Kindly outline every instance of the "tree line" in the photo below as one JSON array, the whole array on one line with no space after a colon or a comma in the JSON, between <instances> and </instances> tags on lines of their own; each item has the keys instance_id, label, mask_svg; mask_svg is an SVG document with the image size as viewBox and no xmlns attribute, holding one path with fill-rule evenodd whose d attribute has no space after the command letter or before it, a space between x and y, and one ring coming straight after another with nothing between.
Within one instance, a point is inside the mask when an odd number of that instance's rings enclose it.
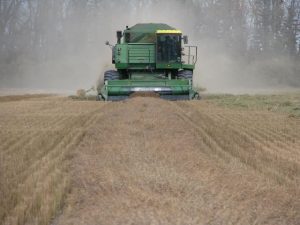
<instances>
[{"instance_id":1,"label":"tree line","mask_svg":"<svg viewBox=\"0 0 300 225\"><path fill-rule=\"evenodd\" d=\"M121 24L120 18L134 18L138 15L142 17L141 12L145 13L155 10L160 7L162 1L156 0L0 0L0 56L1 64L10 64L25 56L27 60L44 61L57 57L58 51L67 54L76 54L84 48L94 49L104 43L99 43L104 34L114 27L114 23ZM239 57L244 57L248 60L253 60L271 55L284 55L297 62L300 58L300 0L173 0L164 2L166 16L170 14L171 19L184 21L191 30L194 37L201 39L209 38L214 39L221 43L231 52ZM174 14L175 5L177 10ZM114 33L114 29L109 32Z\"/></svg>"}]
</instances>

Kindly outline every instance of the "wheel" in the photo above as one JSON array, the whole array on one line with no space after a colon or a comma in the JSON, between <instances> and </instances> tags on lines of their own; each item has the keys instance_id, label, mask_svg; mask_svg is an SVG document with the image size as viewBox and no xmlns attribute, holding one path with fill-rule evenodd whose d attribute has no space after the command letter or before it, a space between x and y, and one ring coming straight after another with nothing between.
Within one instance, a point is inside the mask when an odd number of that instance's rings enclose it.
<instances>
[{"instance_id":1,"label":"wheel","mask_svg":"<svg viewBox=\"0 0 300 225\"><path fill-rule=\"evenodd\" d=\"M201 96L197 93L195 94L193 99L196 100L201 100Z\"/></svg>"},{"instance_id":2,"label":"wheel","mask_svg":"<svg viewBox=\"0 0 300 225\"><path fill-rule=\"evenodd\" d=\"M107 70L104 74L104 81L109 80L118 80L120 77L120 75L118 71L110 70L108 72Z\"/></svg>"},{"instance_id":3,"label":"wheel","mask_svg":"<svg viewBox=\"0 0 300 225\"><path fill-rule=\"evenodd\" d=\"M98 94L97 93L96 100L97 101L102 101L102 97Z\"/></svg>"},{"instance_id":4,"label":"wheel","mask_svg":"<svg viewBox=\"0 0 300 225\"><path fill-rule=\"evenodd\" d=\"M104 74L104 81L111 80L116 80L120 79L120 75L118 71L110 70L108 72L107 70Z\"/></svg>"},{"instance_id":5,"label":"wheel","mask_svg":"<svg viewBox=\"0 0 300 225\"><path fill-rule=\"evenodd\" d=\"M187 79L192 80L193 78L193 71L191 70L182 70L178 72L178 78L181 79Z\"/></svg>"}]
</instances>

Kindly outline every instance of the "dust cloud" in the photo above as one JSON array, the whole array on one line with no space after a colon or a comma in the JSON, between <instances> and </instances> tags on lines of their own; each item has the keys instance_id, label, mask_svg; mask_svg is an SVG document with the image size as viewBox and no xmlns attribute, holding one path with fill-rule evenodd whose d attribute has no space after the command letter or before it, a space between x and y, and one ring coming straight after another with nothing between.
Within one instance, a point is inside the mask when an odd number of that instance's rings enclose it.
<instances>
[{"instance_id":1,"label":"dust cloud","mask_svg":"<svg viewBox=\"0 0 300 225\"><path fill-rule=\"evenodd\" d=\"M182 30L184 34L189 35L189 44L198 46L198 60L195 78L195 86L204 88L211 92L255 92L255 90L272 90L289 88L294 85L297 89L300 85L299 78L296 74L299 69L294 66L287 57L278 55L262 60L255 60L249 63L247 59L238 57L233 54L215 37L204 37L195 30L198 18L198 12L191 7L185 7L191 2L159 1L145 3L145 1L130 1L125 4L117 1L104 1L100 7L88 15L85 8L75 8L77 15L64 22L64 28L61 38L62 42L52 41L57 39L57 33L46 32L48 43L47 51L51 52L51 57L43 58L44 49L37 48L25 55L20 56L10 65L2 65L1 72L2 76L0 88L19 88L34 90L42 90L69 93L81 88L88 89L102 79L103 71L115 68L111 63L111 49L104 44L107 39L114 45L116 41L115 32L123 29L127 26L132 26L138 23L165 23ZM51 26L53 18L51 15L38 22L44 27ZM41 60L32 60L30 54L37 56L41 55ZM24 45L28 44L26 40L22 40ZM212 12L210 16L214 17L216 13Z\"/></svg>"}]
</instances>

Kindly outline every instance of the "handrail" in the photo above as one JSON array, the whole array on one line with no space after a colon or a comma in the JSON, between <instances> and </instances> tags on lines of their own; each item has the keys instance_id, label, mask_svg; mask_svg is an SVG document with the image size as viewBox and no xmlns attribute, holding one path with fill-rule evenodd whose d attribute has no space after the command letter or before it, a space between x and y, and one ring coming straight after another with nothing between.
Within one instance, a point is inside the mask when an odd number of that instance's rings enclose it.
<instances>
[{"instance_id":1,"label":"handrail","mask_svg":"<svg viewBox=\"0 0 300 225\"><path fill-rule=\"evenodd\" d=\"M188 58L188 63L189 65L192 60L192 64L195 65L197 63L198 59L198 47L196 46L183 46L188 48L188 54L186 55ZM195 49L195 55L191 54L191 49Z\"/></svg>"}]
</instances>

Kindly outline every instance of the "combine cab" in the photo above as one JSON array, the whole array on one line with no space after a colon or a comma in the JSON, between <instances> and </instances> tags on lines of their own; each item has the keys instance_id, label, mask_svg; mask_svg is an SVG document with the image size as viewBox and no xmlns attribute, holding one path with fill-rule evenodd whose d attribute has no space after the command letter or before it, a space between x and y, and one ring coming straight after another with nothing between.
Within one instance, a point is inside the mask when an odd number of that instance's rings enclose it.
<instances>
[{"instance_id":1,"label":"combine cab","mask_svg":"<svg viewBox=\"0 0 300 225\"><path fill-rule=\"evenodd\" d=\"M199 94L193 90L193 72L197 59L197 46L182 46L183 43L187 45L188 41L187 36L182 36L182 32L165 24L138 24L130 28L128 26L125 31L117 31L117 44L113 46L107 43L112 49L112 62L115 66L116 70L110 70L105 72L104 77L104 85L98 88L98 100L113 101L124 100L134 93L140 92L144 94L147 93L155 93L162 98L172 100L184 100L199 99Z\"/></svg>"}]
</instances>

